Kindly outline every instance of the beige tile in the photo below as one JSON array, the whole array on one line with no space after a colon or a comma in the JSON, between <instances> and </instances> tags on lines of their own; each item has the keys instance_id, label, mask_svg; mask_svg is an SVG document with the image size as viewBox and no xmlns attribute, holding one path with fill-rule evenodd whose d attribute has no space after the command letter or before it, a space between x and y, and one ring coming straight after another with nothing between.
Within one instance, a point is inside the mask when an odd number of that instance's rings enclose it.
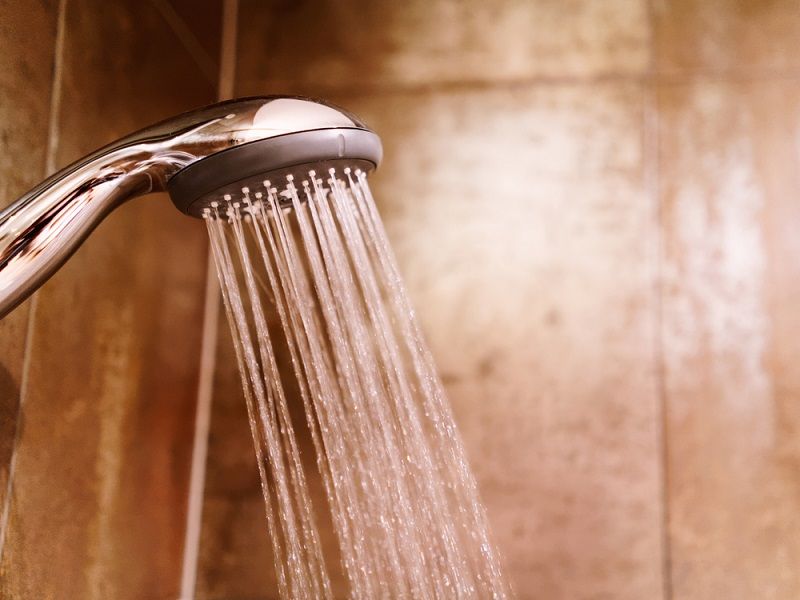
<instances>
[{"instance_id":1,"label":"beige tile","mask_svg":"<svg viewBox=\"0 0 800 600\"><path fill-rule=\"evenodd\" d=\"M206 247L203 225L181 216L162 195L132 202L109 217L59 273L40 290L29 363L29 385L22 416L8 532L2 562L0 596L18 598L174 598L178 596L202 316ZM67 3L63 93L57 161L61 166L110 140L167 115L213 100L214 87L202 81L188 55L150 3L109 3L81 0Z\"/></svg>"},{"instance_id":2,"label":"beige tile","mask_svg":"<svg viewBox=\"0 0 800 600\"><path fill-rule=\"evenodd\" d=\"M795 0L657 0L654 4L655 59L658 72L667 75L701 73L713 73L746 76L768 73L790 74L797 76L800 71L800 4Z\"/></svg>"},{"instance_id":3,"label":"beige tile","mask_svg":"<svg viewBox=\"0 0 800 600\"><path fill-rule=\"evenodd\" d=\"M457 82L490 82L537 78L591 77L644 74L649 61L649 32L645 0L547 0L536 2L517 0L455 2L447 0L396 2L333 1L287 3L246 0L241 3L239 55L237 86L242 94L279 93L394 86L433 85Z\"/></svg>"},{"instance_id":4,"label":"beige tile","mask_svg":"<svg viewBox=\"0 0 800 600\"><path fill-rule=\"evenodd\" d=\"M4 208L42 179L45 173L49 108L51 91L56 22L55 3L36 3L13 1L0 4L0 208ZM15 438L29 306L27 302L11 314L0 321L0 508L6 499L9 467Z\"/></svg>"},{"instance_id":5,"label":"beige tile","mask_svg":"<svg viewBox=\"0 0 800 600\"><path fill-rule=\"evenodd\" d=\"M510 575L522 598L659 598L662 588L660 455L657 437L658 406L654 373L654 206L645 189L642 145L643 93L637 85L606 84L339 99L374 126L385 142L385 162L373 180L378 201L402 270L446 384Z\"/></svg>"},{"instance_id":6,"label":"beige tile","mask_svg":"<svg viewBox=\"0 0 800 600\"><path fill-rule=\"evenodd\" d=\"M800 134L800 83L763 82L756 84L709 83L660 89L662 202L664 214L664 297L663 330L667 411L670 536L675 598L797 598L800 594L800 524L798 475L800 415L800 375L795 365L800 354L800 323L795 300L800 292L800 246L794 227L800 221L798 153Z\"/></svg>"}]
</instances>

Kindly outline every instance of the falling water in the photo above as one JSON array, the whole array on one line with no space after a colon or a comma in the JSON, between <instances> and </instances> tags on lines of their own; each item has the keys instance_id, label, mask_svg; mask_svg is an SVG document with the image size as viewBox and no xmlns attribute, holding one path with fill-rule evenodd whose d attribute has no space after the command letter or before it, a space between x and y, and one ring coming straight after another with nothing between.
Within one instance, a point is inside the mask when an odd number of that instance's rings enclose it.
<instances>
[{"instance_id":1,"label":"falling water","mask_svg":"<svg viewBox=\"0 0 800 600\"><path fill-rule=\"evenodd\" d=\"M319 536L296 429L290 414L289 387L302 403L315 457L340 551L341 563L353 598L505 598L510 594L488 533L487 520L449 406L402 283L364 173L330 170L323 179L312 170L299 189L290 175L285 189L279 191L266 181L256 189L242 188L241 198L224 197L205 216L241 374L260 475L281 598L332 598L331 583ZM290 369L278 369L280 352L289 356Z\"/></svg>"}]
</instances>

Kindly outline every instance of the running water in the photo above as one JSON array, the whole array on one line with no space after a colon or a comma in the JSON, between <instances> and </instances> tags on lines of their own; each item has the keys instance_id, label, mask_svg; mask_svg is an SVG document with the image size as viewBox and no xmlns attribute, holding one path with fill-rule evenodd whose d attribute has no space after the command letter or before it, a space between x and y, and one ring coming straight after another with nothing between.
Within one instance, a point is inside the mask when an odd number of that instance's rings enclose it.
<instances>
[{"instance_id":1,"label":"running water","mask_svg":"<svg viewBox=\"0 0 800 600\"><path fill-rule=\"evenodd\" d=\"M242 188L241 198L226 196L205 215L243 384L259 469L281 598L332 598L331 584L315 521L296 428L290 417L287 387L300 397L339 546L342 566L353 598L505 598L511 596L489 536L487 520L451 411L410 305L364 173L330 170L322 179L313 170L298 189L291 176L281 192L266 181L257 189ZM294 376L278 368L277 355L288 355Z\"/></svg>"}]
</instances>

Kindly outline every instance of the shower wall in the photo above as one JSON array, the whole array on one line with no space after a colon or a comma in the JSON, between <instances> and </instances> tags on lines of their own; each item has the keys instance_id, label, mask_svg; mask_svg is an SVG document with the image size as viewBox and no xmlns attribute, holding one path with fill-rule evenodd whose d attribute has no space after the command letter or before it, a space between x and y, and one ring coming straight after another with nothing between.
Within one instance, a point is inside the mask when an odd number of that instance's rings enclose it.
<instances>
[{"instance_id":1,"label":"shower wall","mask_svg":"<svg viewBox=\"0 0 800 600\"><path fill-rule=\"evenodd\" d=\"M769 598L781 600L800 597L800 371L794 366L800 358L800 243L794 231L800 219L800 5L794 0L540 0L361 2L356 0L240 1L236 94L297 93L327 97L364 117L384 139L386 159L373 181L390 236L452 401L508 571L521 598ZM164 196L134 202L113 214L37 296L0 322L0 598L177 598L179 594L206 271L205 231L176 212ZM0 5L0 206L4 206L48 174L120 134L216 98L221 15L218 1L5 0ZM220 320L196 597L204 600L277 598L252 447L226 322Z\"/></svg>"},{"instance_id":2,"label":"shower wall","mask_svg":"<svg viewBox=\"0 0 800 600\"><path fill-rule=\"evenodd\" d=\"M176 212L165 195L130 203L109 217L57 275L0 325L0 597L12 599L47 598L128 599L178 598L179 592L206 269L205 230ZM51 172L127 132L216 98L220 4L206 1L200 11L193 2L115 2L72 0L27 2L12 0L0 2L0 206L4 207Z\"/></svg>"},{"instance_id":3,"label":"shower wall","mask_svg":"<svg viewBox=\"0 0 800 600\"><path fill-rule=\"evenodd\" d=\"M800 220L800 53L800 5L794 0L540 0L368 2L323 0L294 2L241 0L236 94L301 93L330 98L363 117L385 140L385 163L373 179L378 200L410 291L447 386L510 575L521 598L795 598L800 596L799 371L792 366L800 359L800 246L793 231ZM260 526L262 506L230 342L222 322L216 375L198 587L199 598L275 598L268 545Z\"/></svg>"}]
</instances>

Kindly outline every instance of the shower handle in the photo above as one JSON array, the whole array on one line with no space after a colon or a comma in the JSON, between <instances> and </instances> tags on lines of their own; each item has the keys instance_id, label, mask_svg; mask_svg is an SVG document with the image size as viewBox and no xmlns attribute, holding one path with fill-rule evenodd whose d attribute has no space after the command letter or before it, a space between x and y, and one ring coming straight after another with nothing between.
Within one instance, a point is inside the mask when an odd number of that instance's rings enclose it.
<instances>
[{"instance_id":1,"label":"shower handle","mask_svg":"<svg viewBox=\"0 0 800 600\"><path fill-rule=\"evenodd\" d=\"M109 149L102 154L54 175L0 213L0 316L5 315L25 299L52 275L73 253L94 229L110 212L128 199L164 188L163 179L179 168L162 159L157 159L142 148L124 146Z\"/></svg>"}]
</instances>

